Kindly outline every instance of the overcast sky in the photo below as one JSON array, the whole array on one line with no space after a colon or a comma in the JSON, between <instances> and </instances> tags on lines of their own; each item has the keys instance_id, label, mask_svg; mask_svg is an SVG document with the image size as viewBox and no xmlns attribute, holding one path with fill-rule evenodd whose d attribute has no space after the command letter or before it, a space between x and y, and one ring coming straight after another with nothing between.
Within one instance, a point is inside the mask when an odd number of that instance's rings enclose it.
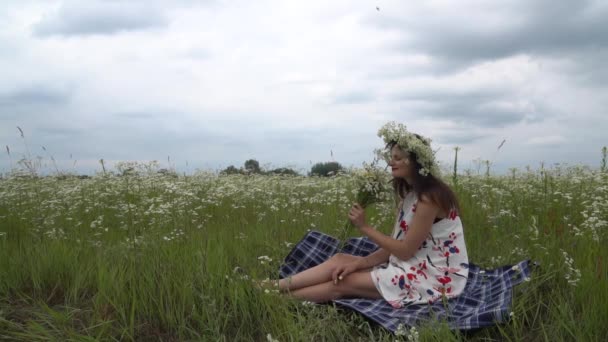
<instances>
[{"instance_id":1,"label":"overcast sky","mask_svg":"<svg viewBox=\"0 0 608 342\"><path fill-rule=\"evenodd\" d=\"M492 160L496 171L555 163L600 165L602 147L608 144L608 1L562 0L427 1L349 0L270 1L104 0L3 0L0 6L0 143L4 152L0 160L0 172L5 172L26 154L56 159L60 169L80 171L88 174L100 169L99 162L158 160L164 168L168 163L180 170L219 169L253 158L269 167L289 166L309 171L311 163L334 160L354 167L373 157L373 149L382 146L376 130L391 119L406 124L409 129L431 138L439 160L452 163L455 146L460 146L459 161L462 168L475 168L474 160ZM23 129L28 147L20 136L17 125Z\"/></svg>"}]
</instances>

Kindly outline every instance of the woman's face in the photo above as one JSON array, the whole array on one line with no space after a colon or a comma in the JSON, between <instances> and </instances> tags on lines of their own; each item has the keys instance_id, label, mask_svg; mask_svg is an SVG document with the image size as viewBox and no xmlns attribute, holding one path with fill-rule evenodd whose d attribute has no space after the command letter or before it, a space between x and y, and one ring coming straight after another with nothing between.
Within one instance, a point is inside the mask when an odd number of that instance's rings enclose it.
<instances>
[{"instance_id":1,"label":"woman's face","mask_svg":"<svg viewBox=\"0 0 608 342\"><path fill-rule=\"evenodd\" d=\"M391 167L392 176L395 178L409 178L413 173L414 166L414 162L411 158L409 153L404 151L396 144L391 150L391 158L389 162L389 166Z\"/></svg>"}]
</instances>

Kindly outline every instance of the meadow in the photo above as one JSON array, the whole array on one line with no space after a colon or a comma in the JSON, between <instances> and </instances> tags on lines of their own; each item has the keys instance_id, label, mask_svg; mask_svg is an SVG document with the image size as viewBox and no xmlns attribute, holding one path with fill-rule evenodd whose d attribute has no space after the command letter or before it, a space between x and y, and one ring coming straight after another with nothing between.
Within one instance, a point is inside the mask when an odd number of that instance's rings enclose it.
<instances>
[{"instance_id":1,"label":"meadow","mask_svg":"<svg viewBox=\"0 0 608 342\"><path fill-rule=\"evenodd\" d=\"M252 280L277 276L280 262L309 229L339 235L355 193L354 178L347 173L328 178L296 176L240 175L223 176L203 171L188 175L158 172L153 168L138 164L120 172L105 172L83 179L71 175L37 177L18 172L0 178L0 340L13 341L390 341L399 340L484 341L599 341L608 336L608 248L608 173L582 166L558 166L537 170L513 170L507 177L464 172L456 178L446 177L459 197L470 261L487 269L528 259L538 262L529 281L515 287L510 323L471 332L452 332L441 321L416 328L417 334L394 335L353 312L330 305L314 305L253 287ZM368 220L381 231L391 233L395 203L387 200L368 209Z\"/></svg>"}]
</instances>

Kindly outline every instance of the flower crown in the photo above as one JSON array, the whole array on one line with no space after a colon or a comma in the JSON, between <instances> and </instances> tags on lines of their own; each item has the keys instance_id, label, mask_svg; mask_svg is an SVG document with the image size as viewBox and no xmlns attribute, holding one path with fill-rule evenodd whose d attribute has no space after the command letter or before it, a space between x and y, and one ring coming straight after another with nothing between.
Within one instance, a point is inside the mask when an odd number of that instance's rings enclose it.
<instances>
[{"instance_id":1,"label":"flower crown","mask_svg":"<svg viewBox=\"0 0 608 342\"><path fill-rule=\"evenodd\" d=\"M440 176L439 169L435 161L435 155L430 145L431 140L422 136L412 133L407 130L405 125L392 121L387 123L379 129L378 134L379 137L383 138L385 145L394 142L403 150L411 153L415 153L418 162L422 167L418 172L423 176L430 174L436 177ZM390 160L390 151L378 151L385 160Z\"/></svg>"}]
</instances>

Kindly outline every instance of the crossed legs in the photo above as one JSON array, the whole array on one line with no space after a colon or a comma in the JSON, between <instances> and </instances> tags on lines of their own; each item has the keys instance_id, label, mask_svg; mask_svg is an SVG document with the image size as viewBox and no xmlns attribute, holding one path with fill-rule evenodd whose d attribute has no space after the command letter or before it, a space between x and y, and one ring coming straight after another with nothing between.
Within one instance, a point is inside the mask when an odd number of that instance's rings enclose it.
<instances>
[{"instance_id":1,"label":"crossed legs","mask_svg":"<svg viewBox=\"0 0 608 342\"><path fill-rule=\"evenodd\" d=\"M278 284L280 291L289 293L292 296L301 299L319 303L337 299L354 297L376 299L382 298L375 286L370 275L371 268L357 271L350 274L336 284L332 281L332 274L336 266L349 262L354 261L359 257L341 253L338 253L325 262L295 275L290 278L281 279Z\"/></svg>"}]
</instances>

